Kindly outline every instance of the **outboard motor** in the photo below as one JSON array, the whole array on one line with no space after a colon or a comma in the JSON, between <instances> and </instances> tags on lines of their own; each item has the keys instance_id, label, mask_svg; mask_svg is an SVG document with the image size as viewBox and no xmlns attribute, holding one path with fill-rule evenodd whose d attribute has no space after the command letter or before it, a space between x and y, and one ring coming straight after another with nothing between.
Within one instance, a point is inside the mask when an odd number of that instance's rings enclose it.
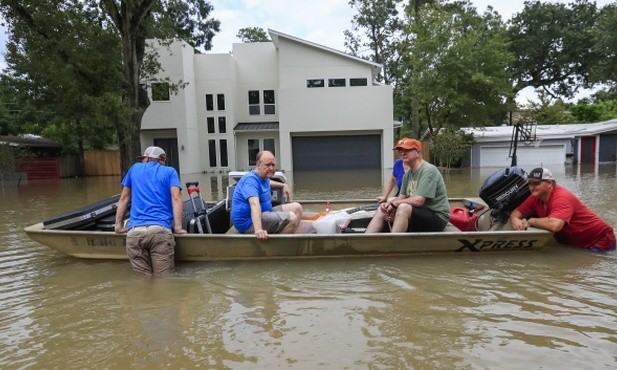
<instances>
[{"instance_id":1,"label":"outboard motor","mask_svg":"<svg viewBox=\"0 0 617 370\"><path fill-rule=\"evenodd\" d=\"M503 223L507 222L511 212L523 202L530 194L527 173L518 167L514 166L497 171L488 177L480 189L479 196L492 209L491 214L492 217Z\"/></svg>"}]
</instances>

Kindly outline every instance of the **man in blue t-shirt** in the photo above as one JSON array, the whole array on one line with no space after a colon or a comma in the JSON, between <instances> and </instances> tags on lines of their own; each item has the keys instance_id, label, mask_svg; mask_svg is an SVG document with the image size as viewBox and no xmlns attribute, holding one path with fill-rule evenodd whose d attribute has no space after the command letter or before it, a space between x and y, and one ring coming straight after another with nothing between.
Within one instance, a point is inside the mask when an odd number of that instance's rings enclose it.
<instances>
[{"instance_id":1,"label":"man in blue t-shirt","mask_svg":"<svg viewBox=\"0 0 617 370\"><path fill-rule=\"evenodd\" d=\"M126 250L133 270L138 273L150 276L159 276L173 272L175 268L174 252L175 246L174 234L183 234L187 232L182 228L182 216L183 204L180 192L181 184L176 170L172 167L165 166L166 156L164 151L158 147L148 147L141 158L140 162L133 164L122 181L123 188L116 213L115 233L123 233L128 231L126 241ZM124 225L124 217L130 203L130 218L127 226Z\"/></svg>"},{"instance_id":2,"label":"man in blue t-shirt","mask_svg":"<svg viewBox=\"0 0 617 370\"><path fill-rule=\"evenodd\" d=\"M234 190L232 201L231 217L235 228L241 233L254 233L258 239L266 240L269 233L295 233L300 223L302 214L302 206L296 202L285 203L273 208L271 201L271 188L282 188L286 199L291 200L291 194L288 185L270 180L276 171L276 161L272 152L262 151L256 155L256 168L245 175L240 179Z\"/></svg>"}]
</instances>

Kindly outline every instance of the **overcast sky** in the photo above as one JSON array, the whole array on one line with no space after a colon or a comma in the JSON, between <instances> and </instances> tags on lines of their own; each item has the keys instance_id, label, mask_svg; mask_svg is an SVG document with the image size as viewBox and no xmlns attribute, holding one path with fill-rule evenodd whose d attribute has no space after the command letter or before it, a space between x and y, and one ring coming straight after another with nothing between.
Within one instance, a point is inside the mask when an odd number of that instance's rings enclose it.
<instances>
[{"instance_id":1,"label":"overcast sky","mask_svg":"<svg viewBox=\"0 0 617 370\"><path fill-rule=\"evenodd\" d=\"M351 28L350 22L355 12L349 5L347 0L209 0L214 8L211 16L221 21L221 30L213 39L213 49L209 52L226 53L232 51L232 44L240 41L236 36L239 29L247 27L259 27L265 30L270 28L280 32L341 51L345 51L343 31ZM522 10L524 5L524 0L500 0L496 1L480 0L472 0L478 11L483 12L490 4L506 21ZM3 54L5 49L6 35L4 29L0 28L0 50ZM601 7L616 0L596 0L597 5ZM0 60L0 68L5 65L3 56ZM553 2L569 2L554 0L543 0Z\"/></svg>"}]
</instances>

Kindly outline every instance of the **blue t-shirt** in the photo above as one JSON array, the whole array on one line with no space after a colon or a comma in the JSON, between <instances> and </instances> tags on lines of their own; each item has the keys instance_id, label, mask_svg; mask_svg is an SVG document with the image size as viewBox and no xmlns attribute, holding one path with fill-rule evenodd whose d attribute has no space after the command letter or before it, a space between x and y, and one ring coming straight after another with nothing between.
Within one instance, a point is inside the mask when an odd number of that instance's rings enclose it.
<instances>
[{"instance_id":1,"label":"blue t-shirt","mask_svg":"<svg viewBox=\"0 0 617 370\"><path fill-rule=\"evenodd\" d=\"M246 232L253 224L251 217L251 211L249 201L249 197L258 197L261 207L261 212L272 211L270 184L270 178L263 179L255 171L251 171L242 177L238 182L233 193L232 202L231 216L234 227L241 233Z\"/></svg>"},{"instance_id":2,"label":"blue t-shirt","mask_svg":"<svg viewBox=\"0 0 617 370\"><path fill-rule=\"evenodd\" d=\"M157 162L149 162L143 163L139 162L132 165L129 169L121 184L126 187L131 189L131 194L130 217L128 228L130 229L138 226L157 225L172 229L173 223L173 210L171 192L171 187L177 187L181 189L181 185L178 174L174 168L162 165Z\"/></svg>"},{"instance_id":3,"label":"blue t-shirt","mask_svg":"<svg viewBox=\"0 0 617 370\"><path fill-rule=\"evenodd\" d=\"M402 181L405 173L403 162L400 158L394 162L392 173L392 174L396 179L396 183L397 189L396 196L398 196L402 185Z\"/></svg>"}]
</instances>

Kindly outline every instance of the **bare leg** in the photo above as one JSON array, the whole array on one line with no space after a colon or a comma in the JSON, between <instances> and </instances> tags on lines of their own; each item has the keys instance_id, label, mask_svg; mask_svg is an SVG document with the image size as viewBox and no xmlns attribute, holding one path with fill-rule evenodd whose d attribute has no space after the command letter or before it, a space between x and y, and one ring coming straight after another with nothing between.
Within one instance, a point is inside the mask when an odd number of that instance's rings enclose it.
<instances>
[{"instance_id":1,"label":"bare leg","mask_svg":"<svg viewBox=\"0 0 617 370\"><path fill-rule=\"evenodd\" d=\"M377 209L374 215L366 229L365 233L375 233L382 232L384 227L384 225L388 216L387 214L381 211L381 209Z\"/></svg>"},{"instance_id":2,"label":"bare leg","mask_svg":"<svg viewBox=\"0 0 617 370\"><path fill-rule=\"evenodd\" d=\"M410 218L412 211L412 206L406 203L402 203L397 207L391 232L406 232L408 227Z\"/></svg>"},{"instance_id":3,"label":"bare leg","mask_svg":"<svg viewBox=\"0 0 617 370\"><path fill-rule=\"evenodd\" d=\"M286 226L283 228L282 233L286 234L295 233L300 223L302 215L302 206L296 202L286 203L282 205L282 210L285 212L290 212L289 220Z\"/></svg>"}]
</instances>

